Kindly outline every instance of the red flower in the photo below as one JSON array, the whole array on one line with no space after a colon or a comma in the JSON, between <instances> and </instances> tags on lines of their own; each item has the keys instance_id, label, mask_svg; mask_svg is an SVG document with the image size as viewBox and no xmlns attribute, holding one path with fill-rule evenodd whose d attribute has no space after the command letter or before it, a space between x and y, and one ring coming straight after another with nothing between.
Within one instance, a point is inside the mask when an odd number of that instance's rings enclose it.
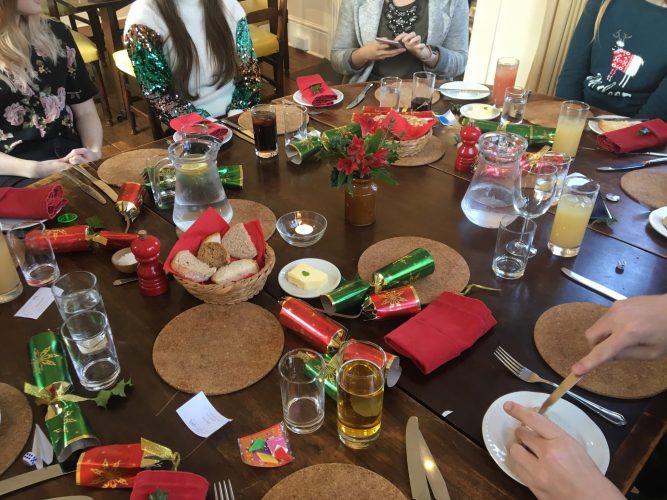
<instances>
[{"instance_id":1,"label":"red flower","mask_svg":"<svg viewBox=\"0 0 667 500\"><path fill-rule=\"evenodd\" d=\"M358 168L358 166L354 159L349 157L345 158L339 159L336 166L337 170L345 172L346 175L352 175Z\"/></svg>"},{"instance_id":2,"label":"red flower","mask_svg":"<svg viewBox=\"0 0 667 500\"><path fill-rule=\"evenodd\" d=\"M361 163L365 156L365 145L364 140L357 136L353 136L352 142L348 148L347 152L350 157L354 158L357 163Z\"/></svg>"},{"instance_id":3,"label":"red flower","mask_svg":"<svg viewBox=\"0 0 667 500\"><path fill-rule=\"evenodd\" d=\"M387 158L390 153L389 149L379 148L376 153L372 154L373 164L374 164L373 168L380 168L387 165Z\"/></svg>"},{"instance_id":4,"label":"red flower","mask_svg":"<svg viewBox=\"0 0 667 500\"><path fill-rule=\"evenodd\" d=\"M373 116L358 115L356 118L357 123L360 125L361 129L362 136L371 135L377 130L380 125L380 123L373 118Z\"/></svg>"}]
</instances>

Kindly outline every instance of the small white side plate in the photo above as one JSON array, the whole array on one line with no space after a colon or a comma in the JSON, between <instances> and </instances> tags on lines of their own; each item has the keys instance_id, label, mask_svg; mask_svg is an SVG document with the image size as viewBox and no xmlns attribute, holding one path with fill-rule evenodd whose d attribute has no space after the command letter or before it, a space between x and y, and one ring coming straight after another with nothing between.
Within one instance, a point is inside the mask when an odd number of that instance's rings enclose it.
<instances>
[{"instance_id":1,"label":"small white side plate","mask_svg":"<svg viewBox=\"0 0 667 500\"><path fill-rule=\"evenodd\" d=\"M310 258L304 258L292 262L283 267L279 273L278 278L280 287L289 295L300 298L314 298L332 291L337 287L341 279L341 274L337 267L331 263L322 259ZM287 273L298 264L307 264L320 271L324 272L328 277L327 283L320 288L313 290L305 290L298 287L289 282L287 278Z\"/></svg>"},{"instance_id":2,"label":"small white side plate","mask_svg":"<svg viewBox=\"0 0 667 500\"><path fill-rule=\"evenodd\" d=\"M233 133L231 129L222 123L218 123L220 126L225 127L227 131L225 135L222 140L222 145L223 145L230 141L233 137ZM173 135L173 140L177 142L182 139L182 135L179 131L175 131ZM217 123L214 119L206 118L207 120L212 122Z\"/></svg>"},{"instance_id":3,"label":"small white side plate","mask_svg":"<svg viewBox=\"0 0 667 500\"><path fill-rule=\"evenodd\" d=\"M604 133L599 126L599 122L595 120L589 120L588 123L589 128L596 134L600 135ZM618 118L627 118L619 115L610 114L608 115L599 115L595 117L599 119ZM631 118L626 119L633 125L641 122L636 121Z\"/></svg>"},{"instance_id":4,"label":"small white side plate","mask_svg":"<svg viewBox=\"0 0 667 500\"><path fill-rule=\"evenodd\" d=\"M667 206L655 210L650 213L649 218L649 222L653 229L663 236L667 238L667 227L663 224L663 220L667 215Z\"/></svg>"},{"instance_id":5,"label":"small white side plate","mask_svg":"<svg viewBox=\"0 0 667 500\"><path fill-rule=\"evenodd\" d=\"M509 448L515 439L514 431L521 424L503 410L503 404L507 401L513 401L529 408L539 407L550 394L538 392L520 391L502 396L493 402L483 417L482 428L483 438L488 451L493 459L503 471L518 482L523 484L513 469L514 463L509 453ZM560 399L548 411L546 415L550 420L574 437L586 450L593 461L604 475L609 465L610 455L607 442L600 428L580 409L568 401Z\"/></svg>"},{"instance_id":6,"label":"small white side plate","mask_svg":"<svg viewBox=\"0 0 667 500\"><path fill-rule=\"evenodd\" d=\"M7 231L11 229L23 229L31 227L37 224L46 222L48 219L41 219L37 220L29 219L18 219L4 218L0 218L0 226L3 231Z\"/></svg>"},{"instance_id":7,"label":"small white side plate","mask_svg":"<svg viewBox=\"0 0 667 500\"><path fill-rule=\"evenodd\" d=\"M300 90L297 90L293 95L293 100L298 104L309 107L319 108L330 107L328 106L318 106L316 107L304 100L304 99ZM344 96L343 92L337 89L331 89L336 94L336 98L334 102L330 106L335 105L339 103L343 100Z\"/></svg>"},{"instance_id":8,"label":"small white side plate","mask_svg":"<svg viewBox=\"0 0 667 500\"><path fill-rule=\"evenodd\" d=\"M470 119L479 120L491 120L499 116L501 112L501 110L492 105L479 103L471 103L463 106L459 109L462 115Z\"/></svg>"},{"instance_id":9,"label":"small white side plate","mask_svg":"<svg viewBox=\"0 0 667 500\"><path fill-rule=\"evenodd\" d=\"M484 99L490 95L490 91L489 88L482 84L458 81L453 81L442 84L439 88L439 91L445 96L452 99L465 101L466 100L472 101Z\"/></svg>"}]
</instances>

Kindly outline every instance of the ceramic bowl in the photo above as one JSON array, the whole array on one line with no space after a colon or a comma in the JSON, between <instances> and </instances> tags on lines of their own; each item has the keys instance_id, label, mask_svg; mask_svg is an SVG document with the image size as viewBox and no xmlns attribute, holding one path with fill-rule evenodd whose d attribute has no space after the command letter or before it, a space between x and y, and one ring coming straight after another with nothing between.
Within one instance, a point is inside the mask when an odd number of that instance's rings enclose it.
<instances>
[{"instance_id":1,"label":"ceramic bowl","mask_svg":"<svg viewBox=\"0 0 667 500\"><path fill-rule=\"evenodd\" d=\"M122 259L124 255L131 254L131 249L128 247L117 251L113 254L111 259L114 266L117 269L122 273L131 274L135 273L137 268L136 258L134 264L122 264Z\"/></svg>"},{"instance_id":2,"label":"ceramic bowl","mask_svg":"<svg viewBox=\"0 0 667 500\"><path fill-rule=\"evenodd\" d=\"M304 210L286 213L279 218L276 224L277 229L281 237L289 244L298 247L307 247L312 245L321 239L325 232L327 227L327 221L325 217L317 212Z\"/></svg>"}]
</instances>

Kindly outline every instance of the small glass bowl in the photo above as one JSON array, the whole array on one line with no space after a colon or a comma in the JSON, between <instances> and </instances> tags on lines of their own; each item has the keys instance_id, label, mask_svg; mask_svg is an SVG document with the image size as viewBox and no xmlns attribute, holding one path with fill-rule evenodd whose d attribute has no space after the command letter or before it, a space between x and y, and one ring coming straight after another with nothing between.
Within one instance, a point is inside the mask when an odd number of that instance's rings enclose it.
<instances>
[{"instance_id":1,"label":"small glass bowl","mask_svg":"<svg viewBox=\"0 0 667 500\"><path fill-rule=\"evenodd\" d=\"M293 246L300 247L307 247L312 245L321 239L325 232L327 227L327 221L325 217L317 212L304 210L291 212L284 214L277 220L276 227L281 237L288 243Z\"/></svg>"}]
</instances>

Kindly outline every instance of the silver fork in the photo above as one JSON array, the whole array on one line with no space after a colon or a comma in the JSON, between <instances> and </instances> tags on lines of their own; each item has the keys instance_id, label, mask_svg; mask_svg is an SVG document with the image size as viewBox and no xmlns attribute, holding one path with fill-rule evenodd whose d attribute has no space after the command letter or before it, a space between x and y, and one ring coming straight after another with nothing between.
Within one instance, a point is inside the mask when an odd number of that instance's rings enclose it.
<instances>
[{"instance_id":1,"label":"silver fork","mask_svg":"<svg viewBox=\"0 0 667 500\"><path fill-rule=\"evenodd\" d=\"M494 352L495 357L511 372L516 376L522 380L529 383L541 383L549 385L555 388L559 386L558 385L541 377L520 363L502 348L499 345ZM574 393L568 391L567 394L575 400L582 404L612 423L619 426L626 425L626 419L622 414L612 411Z\"/></svg>"},{"instance_id":2,"label":"silver fork","mask_svg":"<svg viewBox=\"0 0 667 500\"><path fill-rule=\"evenodd\" d=\"M319 111L311 108L311 107L306 106L306 108L308 115L316 116L317 115L322 114L323 111ZM284 105L293 105L297 104L296 102L288 100L284 98L280 98L280 103Z\"/></svg>"},{"instance_id":3,"label":"silver fork","mask_svg":"<svg viewBox=\"0 0 667 500\"><path fill-rule=\"evenodd\" d=\"M221 482L215 482L213 486L215 500L235 500L235 499L231 483L231 480L228 479Z\"/></svg>"}]
</instances>

